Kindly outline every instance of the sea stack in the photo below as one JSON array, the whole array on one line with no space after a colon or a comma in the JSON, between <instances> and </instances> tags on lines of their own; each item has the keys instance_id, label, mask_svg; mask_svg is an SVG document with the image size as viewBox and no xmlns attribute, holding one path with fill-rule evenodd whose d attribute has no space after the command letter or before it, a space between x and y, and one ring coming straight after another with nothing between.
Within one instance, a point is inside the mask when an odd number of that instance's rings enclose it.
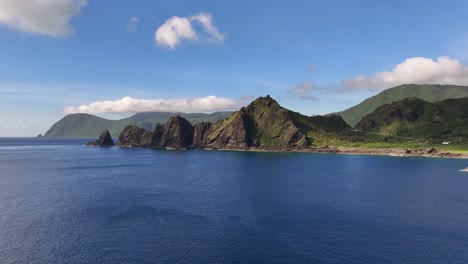
<instances>
[{"instance_id":1,"label":"sea stack","mask_svg":"<svg viewBox=\"0 0 468 264\"><path fill-rule=\"evenodd\" d=\"M109 131L107 130L105 130L100 136L98 140L91 142L88 143L87 146L94 146L107 147L114 146L114 143Z\"/></svg>"}]
</instances>

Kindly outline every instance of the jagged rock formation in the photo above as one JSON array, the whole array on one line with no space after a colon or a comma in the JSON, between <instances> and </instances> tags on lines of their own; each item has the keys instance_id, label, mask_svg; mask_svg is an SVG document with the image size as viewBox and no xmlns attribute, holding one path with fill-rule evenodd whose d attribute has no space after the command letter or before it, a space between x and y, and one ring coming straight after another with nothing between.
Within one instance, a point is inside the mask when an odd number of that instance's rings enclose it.
<instances>
[{"instance_id":1,"label":"jagged rock formation","mask_svg":"<svg viewBox=\"0 0 468 264\"><path fill-rule=\"evenodd\" d=\"M90 142L86 145L91 146L102 146L100 147L107 146L114 146L114 143L109 131L107 130L105 130L100 136L98 140L91 142Z\"/></svg>"},{"instance_id":2,"label":"jagged rock formation","mask_svg":"<svg viewBox=\"0 0 468 264\"><path fill-rule=\"evenodd\" d=\"M231 149L259 148L268 149L299 149L309 147L312 141L312 136L318 133L338 133L351 129L340 117L336 116L322 117L323 116L308 117L281 107L276 101L269 96L258 98L249 105L240 109L227 118L214 124L203 122L194 127L185 119L179 116L172 117L163 126L159 125L151 132L135 126L129 126L124 129L119 138L119 146L125 146L159 148L198 148Z\"/></svg>"},{"instance_id":3,"label":"jagged rock formation","mask_svg":"<svg viewBox=\"0 0 468 264\"><path fill-rule=\"evenodd\" d=\"M211 127L212 127L212 123L208 122L204 122L197 124L194 128L194 132L193 145L196 146L204 146L204 141L207 136L208 132L209 132Z\"/></svg>"},{"instance_id":4,"label":"jagged rock formation","mask_svg":"<svg viewBox=\"0 0 468 264\"><path fill-rule=\"evenodd\" d=\"M154 138L154 146L157 147L185 148L192 145L193 143L194 129L190 122L180 116L176 116L170 118L163 126L156 129L157 133Z\"/></svg>"},{"instance_id":5,"label":"jagged rock formation","mask_svg":"<svg viewBox=\"0 0 468 264\"><path fill-rule=\"evenodd\" d=\"M119 137L119 146L137 147L160 148L176 148L174 149L187 148L193 144L194 128L187 120L179 116L173 116L162 126L158 124L153 132L147 131L134 125L127 126L122 132Z\"/></svg>"},{"instance_id":6,"label":"jagged rock formation","mask_svg":"<svg viewBox=\"0 0 468 264\"><path fill-rule=\"evenodd\" d=\"M258 98L248 106L241 109L228 118L213 125L203 143L203 147L214 148L238 148L255 147L272 148L277 147L300 148L307 147L309 142L306 136L294 122L292 116L291 111L283 108L274 100L270 96Z\"/></svg>"},{"instance_id":7,"label":"jagged rock formation","mask_svg":"<svg viewBox=\"0 0 468 264\"><path fill-rule=\"evenodd\" d=\"M143 136L143 134L147 132L145 129L132 125L126 126L119 136L118 141L118 145L122 146L135 147L139 147L143 144L141 144L141 139Z\"/></svg>"}]
</instances>

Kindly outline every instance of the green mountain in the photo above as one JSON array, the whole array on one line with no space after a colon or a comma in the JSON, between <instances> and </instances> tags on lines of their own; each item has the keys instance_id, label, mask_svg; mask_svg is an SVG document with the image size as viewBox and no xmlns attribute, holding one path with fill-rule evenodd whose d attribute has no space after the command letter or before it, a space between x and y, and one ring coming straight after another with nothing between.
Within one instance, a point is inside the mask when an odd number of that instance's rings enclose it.
<instances>
[{"instance_id":1,"label":"green mountain","mask_svg":"<svg viewBox=\"0 0 468 264\"><path fill-rule=\"evenodd\" d=\"M373 112L363 117L361 121L357 123L356 129L369 132L374 132L379 134L400 137L417 138L441 141L464 142L468 139L468 97L456 99L449 99L433 103L428 102L415 98L410 98L384 105L379 107Z\"/></svg>"},{"instance_id":2,"label":"green mountain","mask_svg":"<svg viewBox=\"0 0 468 264\"><path fill-rule=\"evenodd\" d=\"M149 130L153 130L158 123L165 123L171 116L179 115L183 117L193 124L197 124L204 121L215 122L223 119L230 115L233 112L216 112L211 114L199 113L183 113L161 112L146 112L144 113L138 113L130 117L118 120L111 120L87 114L71 114L66 116L53 125L45 134L44 137L97 137L106 129L110 131L112 137L117 137L126 126L133 125Z\"/></svg>"},{"instance_id":3,"label":"green mountain","mask_svg":"<svg viewBox=\"0 0 468 264\"><path fill-rule=\"evenodd\" d=\"M335 137L336 135L349 133L351 129L340 116L305 116L282 107L271 97L267 96L258 98L247 106L242 108L225 119L215 123L205 122L193 126L186 120L179 116L172 117L168 122L151 131L132 126L126 127L120 135L118 140L120 146L127 146L157 148L198 148L231 149L257 148L264 149L301 149L316 146L317 140L321 137Z\"/></svg>"},{"instance_id":4,"label":"green mountain","mask_svg":"<svg viewBox=\"0 0 468 264\"><path fill-rule=\"evenodd\" d=\"M336 115L340 115L348 124L354 127L364 116L371 113L380 106L408 98L418 98L428 102L435 102L451 98L460 98L468 96L468 87L463 86L445 85L426 85L407 84L399 86L384 91L375 96L368 98L359 104L341 112L335 113Z\"/></svg>"}]
</instances>

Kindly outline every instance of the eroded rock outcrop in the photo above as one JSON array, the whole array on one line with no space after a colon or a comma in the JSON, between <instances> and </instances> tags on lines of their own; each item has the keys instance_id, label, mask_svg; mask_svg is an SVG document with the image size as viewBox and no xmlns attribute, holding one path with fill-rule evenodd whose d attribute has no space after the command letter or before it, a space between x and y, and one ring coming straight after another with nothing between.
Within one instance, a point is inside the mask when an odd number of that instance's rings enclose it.
<instances>
[{"instance_id":1,"label":"eroded rock outcrop","mask_svg":"<svg viewBox=\"0 0 468 264\"><path fill-rule=\"evenodd\" d=\"M132 147L143 147L146 146L141 144L141 139L146 137L144 137L145 132L149 132L144 129L133 125L126 126L119 136L118 140L118 144L119 146Z\"/></svg>"},{"instance_id":2,"label":"eroded rock outcrop","mask_svg":"<svg viewBox=\"0 0 468 264\"><path fill-rule=\"evenodd\" d=\"M169 119L162 127L163 128L156 129L158 134L155 138L154 146L161 148L187 148L193 144L194 129L190 122L180 116L174 116Z\"/></svg>"},{"instance_id":3,"label":"eroded rock outcrop","mask_svg":"<svg viewBox=\"0 0 468 264\"><path fill-rule=\"evenodd\" d=\"M309 142L305 134L293 120L293 116L290 111L281 107L275 100L268 96L258 98L246 107L241 108L239 111L234 113L230 117L211 126L202 142L202 147L213 148L221 148L232 149L256 147L259 148L303 148L307 147Z\"/></svg>"},{"instance_id":4,"label":"eroded rock outcrop","mask_svg":"<svg viewBox=\"0 0 468 264\"><path fill-rule=\"evenodd\" d=\"M194 131L193 146L197 146L202 147L205 145L206 145L205 140L207 137L208 131L209 133L211 126L212 128L212 123L208 122L203 122L196 125L195 124Z\"/></svg>"},{"instance_id":5,"label":"eroded rock outcrop","mask_svg":"<svg viewBox=\"0 0 468 264\"><path fill-rule=\"evenodd\" d=\"M217 123L211 126L204 139L201 145L195 147L214 148L218 149L223 148L240 149L249 147L253 145L252 134L251 132L249 136L249 131L253 128L249 118L243 109L235 113L225 120Z\"/></svg>"},{"instance_id":6,"label":"eroded rock outcrop","mask_svg":"<svg viewBox=\"0 0 468 264\"><path fill-rule=\"evenodd\" d=\"M107 130L100 135L100 136L98 140L91 142L90 142L86 145L91 146L102 146L100 147L109 146L114 146L114 143L109 131Z\"/></svg>"},{"instance_id":7,"label":"eroded rock outcrop","mask_svg":"<svg viewBox=\"0 0 468 264\"><path fill-rule=\"evenodd\" d=\"M122 132L119 137L119 146L134 147L161 148L176 148L174 149L187 148L193 144L194 128L187 120L179 116L173 116L163 125L157 125L153 132L134 126L127 126Z\"/></svg>"}]
</instances>

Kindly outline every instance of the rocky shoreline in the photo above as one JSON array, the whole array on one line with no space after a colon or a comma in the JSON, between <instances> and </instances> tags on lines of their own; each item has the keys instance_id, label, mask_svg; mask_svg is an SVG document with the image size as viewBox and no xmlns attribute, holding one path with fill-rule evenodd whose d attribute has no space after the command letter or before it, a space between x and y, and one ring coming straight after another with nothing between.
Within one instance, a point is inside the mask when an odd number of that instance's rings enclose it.
<instances>
[{"instance_id":1,"label":"rocky shoreline","mask_svg":"<svg viewBox=\"0 0 468 264\"><path fill-rule=\"evenodd\" d=\"M231 151L269 152L280 152L313 153L336 154L365 155L389 156L394 157L417 157L440 158L449 158L468 159L468 153L456 153L443 150L438 150L433 148L427 149L411 149L389 148L369 148L347 147L336 147L314 148L261 148L251 147L253 148L233 149L203 149L206 150Z\"/></svg>"},{"instance_id":2,"label":"rocky shoreline","mask_svg":"<svg viewBox=\"0 0 468 264\"><path fill-rule=\"evenodd\" d=\"M378 155L398 157L420 157L443 158L453 158L468 159L468 153L456 153L448 151L442 150L438 150L433 148L427 149L410 149L388 148L355 148L340 147L336 148L333 148L328 151L325 149L318 149L312 150L312 152L329 153L350 154L373 155Z\"/></svg>"},{"instance_id":3,"label":"rocky shoreline","mask_svg":"<svg viewBox=\"0 0 468 264\"><path fill-rule=\"evenodd\" d=\"M449 158L468 159L468 153L456 153L443 150L439 150L432 148L424 150L425 149L411 149L389 148L375 148L341 147L306 148L293 148L295 147L287 148L263 148L259 147L237 148L206 148L188 147L190 148L182 147L178 148L170 147L149 147L150 149L171 150L179 150L177 151L191 150L222 151L256 152L279 152L286 153L290 152L303 153L313 153L336 154L373 155L381 156L404 157L418 157L441 158ZM147 147L127 145L121 145L117 144L116 146L122 148L149 148ZM113 144L105 145L91 142L86 145L89 146L113 146ZM468 168L466 170L468 173Z\"/></svg>"}]
</instances>

